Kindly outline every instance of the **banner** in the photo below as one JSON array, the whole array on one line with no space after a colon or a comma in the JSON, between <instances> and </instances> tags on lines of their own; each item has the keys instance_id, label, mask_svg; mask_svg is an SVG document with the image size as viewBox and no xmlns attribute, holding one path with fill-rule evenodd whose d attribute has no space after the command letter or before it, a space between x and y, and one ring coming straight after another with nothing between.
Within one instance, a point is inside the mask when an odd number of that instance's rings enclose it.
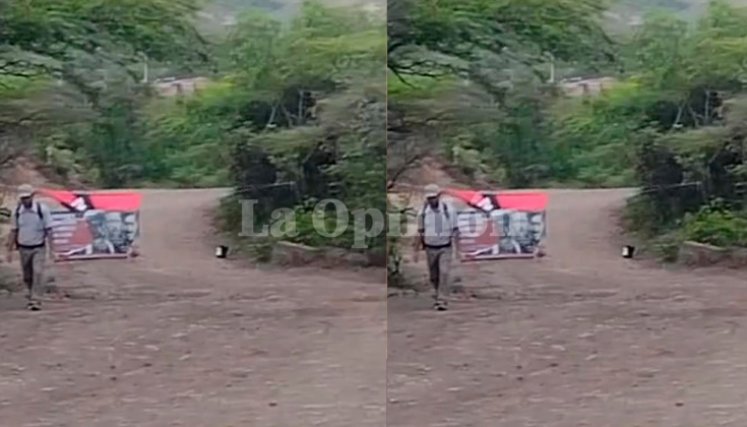
<instances>
[{"instance_id":1,"label":"banner","mask_svg":"<svg viewBox=\"0 0 747 427\"><path fill-rule=\"evenodd\" d=\"M53 236L54 250L58 260L66 260L108 258L125 258L131 256L139 234L141 196L136 193L84 193L50 190L42 190L39 194L52 198L61 204L65 210L52 210Z\"/></svg>"},{"instance_id":2,"label":"banner","mask_svg":"<svg viewBox=\"0 0 747 427\"><path fill-rule=\"evenodd\" d=\"M533 258L543 253L546 236L546 208L548 199L546 194L534 192L528 193L510 193L500 194L492 192L481 192L469 190L446 190L447 194L465 203L469 208L457 212L457 224L460 232L459 239L459 255L463 261L473 261L493 259Z\"/></svg>"}]
</instances>

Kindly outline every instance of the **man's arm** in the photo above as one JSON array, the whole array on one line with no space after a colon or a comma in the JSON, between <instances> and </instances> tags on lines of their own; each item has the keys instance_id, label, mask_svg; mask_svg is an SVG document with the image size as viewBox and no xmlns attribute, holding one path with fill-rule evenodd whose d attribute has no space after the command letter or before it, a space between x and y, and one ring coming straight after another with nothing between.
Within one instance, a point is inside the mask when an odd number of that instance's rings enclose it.
<instances>
[{"instance_id":1,"label":"man's arm","mask_svg":"<svg viewBox=\"0 0 747 427\"><path fill-rule=\"evenodd\" d=\"M11 216L11 229L8 235L6 246L7 253L6 256L8 262L11 262L12 258L13 251L16 250L17 234L18 234L16 210L13 210Z\"/></svg>"},{"instance_id":2,"label":"man's arm","mask_svg":"<svg viewBox=\"0 0 747 427\"><path fill-rule=\"evenodd\" d=\"M425 208L418 213L417 221L418 239L419 250L425 249L425 235L424 237L425 229L424 220L425 212Z\"/></svg>"},{"instance_id":3,"label":"man's arm","mask_svg":"<svg viewBox=\"0 0 747 427\"><path fill-rule=\"evenodd\" d=\"M15 227L10 230L6 244L6 247L9 252L11 252L16 249L16 247L17 235L18 231Z\"/></svg>"},{"instance_id":4,"label":"man's arm","mask_svg":"<svg viewBox=\"0 0 747 427\"><path fill-rule=\"evenodd\" d=\"M452 229L451 236L452 242L457 252L459 252L459 237L460 231L458 225L458 221L456 217L456 215L452 216L450 219Z\"/></svg>"},{"instance_id":5,"label":"man's arm","mask_svg":"<svg viewBox=\"0 0 747 427\"><path fill-rule=\"evenodd\" d=\"M55 254L54 246L53 229L51 213L49 209L46 205L42 204L41 206L42 216L45 234L45 242L49 249L51 255Z\"/></svg>"}]
</instances>

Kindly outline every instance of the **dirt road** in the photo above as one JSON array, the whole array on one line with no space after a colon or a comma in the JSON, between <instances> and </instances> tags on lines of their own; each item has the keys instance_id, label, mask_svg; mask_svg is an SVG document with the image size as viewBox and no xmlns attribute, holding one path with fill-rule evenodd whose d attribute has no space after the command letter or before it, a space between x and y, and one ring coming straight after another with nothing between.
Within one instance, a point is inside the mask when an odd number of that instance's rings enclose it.
<instances>
[{"instance_id":1,"label":"dirt road","mask_svg":"<svg viewBox=\"0 0 747 427\"><path fill-rule=\"evenodd\" d=\"M623 190L605 191L552 191L548 217L548 257L539 261L491 263L462 266L463 285L479 298L455 303L447 313L431 312L427 296L390 298L388 302L388 425L394 427L522 427L526 426L579 427L661 427L746 426L747 420L747 273L724 271L668 271L621 258L611 215L629 193Z\"/></svg>"},{"instance_id":2,"label":"dirt road","mask_svg":"<svg viewBox=\"0 0 747 427\"><path fill-rule=\"evenodd\" d=\"M46 305L42 313L25 312L20 296L0 303L0 426L107 427L119 426L160 427L174 426L209 427L384 426L385 417L386 326L384 276L368 272L347 274L320 270L273 272L247 268L214 257L207 211L215 205L222 192L215 190L187 191L147 191L144 198L142 256L134 261L91 262L58 266L59 285L79 298Z\"/></svg>"}]
</instances>

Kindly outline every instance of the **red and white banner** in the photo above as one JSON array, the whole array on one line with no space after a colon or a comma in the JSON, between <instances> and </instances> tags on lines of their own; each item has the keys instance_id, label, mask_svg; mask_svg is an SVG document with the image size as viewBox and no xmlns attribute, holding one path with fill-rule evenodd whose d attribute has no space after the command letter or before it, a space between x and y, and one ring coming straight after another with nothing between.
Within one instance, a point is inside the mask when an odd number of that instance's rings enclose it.
<instances>
[{"instance_id":1,"label":"red and white banner","mask_svg":"<svg viewBox=\"0 0 747 427\"><path fill-rule=\"evenodd\" d=\"M39 195L52 198L62 205L65 209L52 211L54 252L58 260L92 259L101 258L125 258L132 255L139 233L141 195L133 192L94 192L88 193L52 190L41 190Z\"/></svg>"},{"instance_id":2,"label":"red and white banner","mask_svg":"<svg viewBox=\"0 0 747 427\"><path fill-rule=\"evenodd\" d=\"M464 261L473 261L495 259L533 258L544 252L544 243L547 235L546 224L546 209L548 202L547 194L540 192L508 193L485 192L470 190L446 190L446 194L465 203L469 208L457 211L457 223L460 231L458 244L460 258Z\"/></svg>"}]
</instances>

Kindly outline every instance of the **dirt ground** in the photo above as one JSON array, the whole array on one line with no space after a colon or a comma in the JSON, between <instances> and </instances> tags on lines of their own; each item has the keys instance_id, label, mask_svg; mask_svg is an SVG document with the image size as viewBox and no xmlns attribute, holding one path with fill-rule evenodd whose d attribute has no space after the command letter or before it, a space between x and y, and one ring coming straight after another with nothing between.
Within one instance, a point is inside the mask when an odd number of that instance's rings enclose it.
<instances>
[{"instance_id":1,"label":"dirt ground","mask_svg":"<svg viewBox=\"0 0 747 427\"><path fill-rule=\"evenodd\" d=\"M462 284L477 298L454 302L447 313L431 312L427 296L388 298L388 316L382 277L370 271L345 273L313 269L278 271L257 269L214 258L206 213L221 195L217 190L146 191L143 212L142 257L128 262L93 262L56 265L57 283L75 298L50 304L40 313L24 312L21 296L0 297L0 425L12 427L110 427L114 426L169 427L427 426L686 427L747 426L747 280L744 272L723 270L671 271L621 258L612 215L628 191L551 191L548 257L541 260L461 265Z\"/></svg>"},{"instance_id":2,"label":"dirt ground","mask_svg":"<svg viewBox=\"0 0 747 427\"><path fill-rule=\"evenodd\" d=\"M427 295L388 298L388 384L387 425L394 427L522 427L526 426L581 427L662 427L747 426L747 272L716 270L676 271L622 258L613 215L629 193L625 190L557 191L551 191L548 213L548 257L540 260L464 264L459 267L463 287L476 298L451 303L449 312L432 312Z\"/></svg>"},{"instance_id":3,"label":"dirt ground","mask_svg":"<svg viewBox=\"0 0 747 427\"><path fill-rule=\"evenodd\" d=\"M58 264L55 269L58 285L71 294L72 299L45 304L43 312L24 312L22 296L0 297L0 425L10 427L111 427L116 426L165 427L173 426L210 427L384 426L386 422L386 299L383 273L367 271L346 273L313 269L278 272L251 268L215 258L207 213L222 195L219 190L153 191L144 192L141 257L130 261L104 261Z\"/></svg>"}]
</instances>

